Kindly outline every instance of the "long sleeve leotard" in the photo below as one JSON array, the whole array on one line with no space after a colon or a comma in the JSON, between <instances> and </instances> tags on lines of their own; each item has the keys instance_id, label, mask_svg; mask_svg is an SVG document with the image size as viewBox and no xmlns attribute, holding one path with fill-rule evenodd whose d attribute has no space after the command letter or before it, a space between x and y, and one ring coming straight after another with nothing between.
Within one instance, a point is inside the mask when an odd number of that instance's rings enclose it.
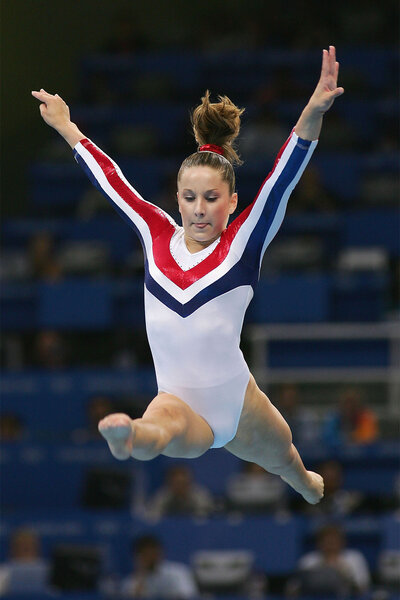
<instances>
[{"instance_id":1,"label":"long sleeve leotard","mask_svg":"<svg viewBox=\"0 0 400 600\"><path fill-rule=\"evenodd\" d=\"M289 196L303 173L317 143L301 139L293 131L277 156L272 170L263 183L254 201L234 219L211 246L191 255L185 245L182 228L165 212L145 199L128 183L115 163L87 138L75 145L74 156L95 185L113 204L139 235L145 253L145 310L147 334L153 357L159 389L172 392L180 387L190 391L224 385L244 373L249 373L239 345L244 316L257 284L263 254L282 223Z\"/></svg>"}]
</instances>

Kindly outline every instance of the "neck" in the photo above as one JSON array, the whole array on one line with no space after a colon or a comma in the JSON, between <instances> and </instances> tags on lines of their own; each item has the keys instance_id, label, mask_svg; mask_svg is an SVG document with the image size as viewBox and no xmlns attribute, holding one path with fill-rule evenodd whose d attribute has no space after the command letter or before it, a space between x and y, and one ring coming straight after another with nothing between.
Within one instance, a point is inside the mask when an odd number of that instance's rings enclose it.
<instances>
[{"instance_id":1,"label":"neck","mask_svg":"<svg viewBox=\"0 0 400 600\"><path fill-rule=\"evenodd\" d=\"M185 234L184 239L186 246L190 253L195 253L200 251L206 248L212 244L215 240L219 238L221 234L220 234L209 240L205 241L199 241L189 237Z\"/></svg>"}]
</instances>

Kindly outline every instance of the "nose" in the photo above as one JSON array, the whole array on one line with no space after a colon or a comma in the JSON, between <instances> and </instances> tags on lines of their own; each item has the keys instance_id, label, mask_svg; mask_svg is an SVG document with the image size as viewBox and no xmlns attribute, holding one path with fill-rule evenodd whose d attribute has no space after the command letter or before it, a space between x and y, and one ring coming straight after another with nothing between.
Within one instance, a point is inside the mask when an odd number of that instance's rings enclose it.
<instances>
[{"instance_id":1,"label":"nose","mask_svg":"<svg viewBox=\"0 0 400 600\"><path fill-rule=\"evenodd\" d=\"M196 217L200 217L205 215L205 203L203 199L201 198L197 198L195 202L194 212L195 212Z\"/></svg>"}]
</instances>

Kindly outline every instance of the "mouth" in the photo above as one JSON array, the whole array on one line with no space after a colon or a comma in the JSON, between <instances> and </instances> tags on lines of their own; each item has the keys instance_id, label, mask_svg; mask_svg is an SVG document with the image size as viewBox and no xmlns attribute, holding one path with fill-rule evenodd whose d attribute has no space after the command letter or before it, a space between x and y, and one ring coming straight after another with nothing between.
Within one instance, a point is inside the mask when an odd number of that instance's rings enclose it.
<instances>
[{"instance_id":1,"label":"mouth","mask_svg":"<svg viewBox=\"0 0 400 600\"><path fill-rule=\"evenodd\" d=\"M194 227L199 229L203 229L209 225L208 223L193 223Z\"/></svg>"}]
</instances>

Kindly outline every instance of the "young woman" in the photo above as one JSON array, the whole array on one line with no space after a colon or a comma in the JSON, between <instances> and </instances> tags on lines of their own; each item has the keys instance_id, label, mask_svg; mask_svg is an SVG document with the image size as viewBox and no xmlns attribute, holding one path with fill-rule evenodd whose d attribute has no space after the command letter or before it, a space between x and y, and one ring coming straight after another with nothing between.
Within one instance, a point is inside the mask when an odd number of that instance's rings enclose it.
<instances>
[{"instance_id":1,"label":"young woman","mask_svg":"<svg viewBox=\"0 0 400 600\"><path fill-rule=\"evenodd\" d=\"M70 118L68 107L58 94L52 95L42 89L31 94L40 101L40 112L46 123L56 129L74 149L75 157L93 182L110 200L138 233L145 251L145 307L147 332L157 374L158 394L149 405L142 418L133 420L126 414L112 414L100 421L99 428L115 457L122 460L132 457L142 460L149 460L161 454L172 457L191 458L199 456L212 447L224 447L240 458L257 463L271 473L278 474L310 503L316 503L323 497L323 481L320 475L306 470L292 441L291 431L282 416L258 386L249 371L239 347L243 318L256 286L263 254L282 222L289 196L304 170L317 143L324 114L344 89L337 86L338 68L334 46L323 52L321 76L317 86L254 201L227 227L229 217L236 209L238 200L232 163L239 162L233 143L239 132L241 111L225 96L217 103L210 103L208 91L192 115L194 134L200 149L184 160L179 171L177 198L183 226L178 226L168 214L142 198L125 179L116 164L80 132Z\"/></svg>"}]
</instances>

